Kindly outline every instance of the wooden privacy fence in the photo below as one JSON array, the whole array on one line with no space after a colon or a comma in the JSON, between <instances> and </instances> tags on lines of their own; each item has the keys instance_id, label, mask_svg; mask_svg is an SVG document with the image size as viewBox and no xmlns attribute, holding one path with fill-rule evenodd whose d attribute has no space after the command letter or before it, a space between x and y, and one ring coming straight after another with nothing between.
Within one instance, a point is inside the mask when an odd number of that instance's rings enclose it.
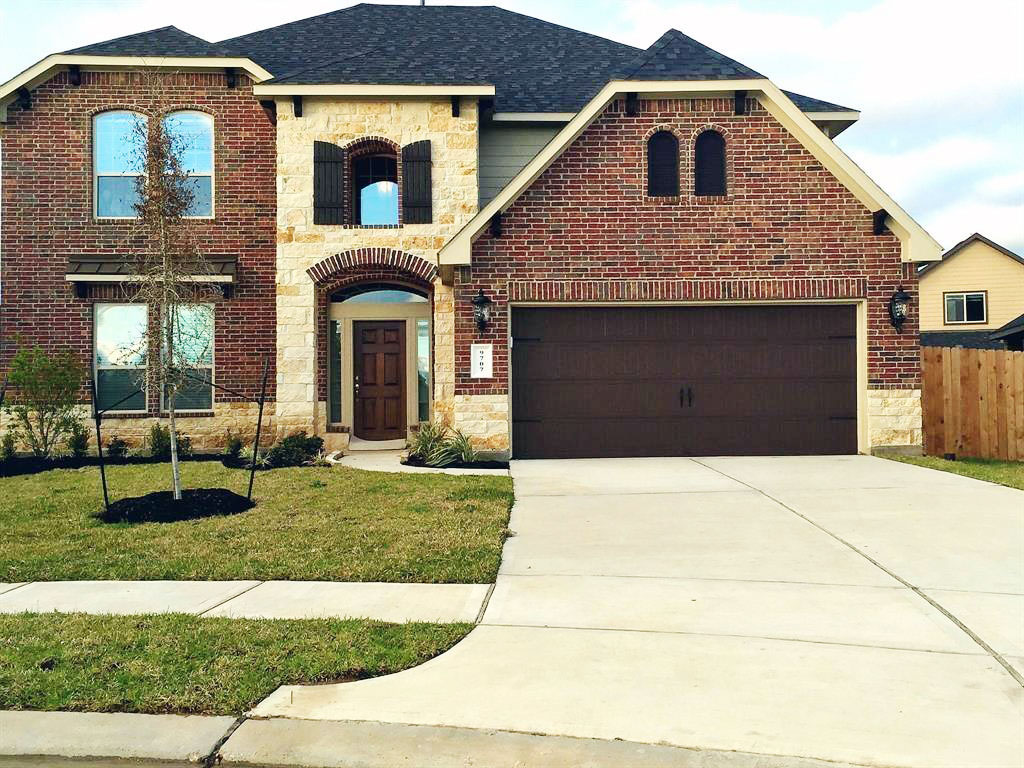
<instances>
[{"instance_id":1,"label":"wooden privacy fence","mask_svg":"<svg viewBox=\"0 0 1024 768\"><path fill-rule=\"evenodd\" d=\"M1024 352L1003 350L938 347L922 347L922 396L924 451L927 455L986 458L1024 461Z\"/></svg>"}]
</instances>

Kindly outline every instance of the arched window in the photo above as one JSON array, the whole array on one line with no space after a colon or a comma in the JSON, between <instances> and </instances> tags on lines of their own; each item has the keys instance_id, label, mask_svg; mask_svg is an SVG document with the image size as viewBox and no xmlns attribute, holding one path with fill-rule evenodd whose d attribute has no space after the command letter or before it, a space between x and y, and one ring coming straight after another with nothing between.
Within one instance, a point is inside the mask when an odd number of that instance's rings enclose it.
<instances>
[{"instance_id":1,"label":"arched window","mask_svg":"<svg viewBox=\"0 0 1024 768\"><path fill-rule=\"evenodd\" d=\"M365 226L382 225L397 225L399 221L398 207L397 156L395 152L381 142L375 142L365 148L364 152L354 152L351 159L352 199L351 204L354 224Z\"/></svg>"},{"instance_id":2,"label":"arched window","mask_svg":"<svg viewBox=\"0 0 1024 768\"><path fill-rule=\"evenodd\" d=\"M679 148L678 141L674 134L669 131L659 131L649 138L647 144L647 194L652 197L663 196L679 196Z\"/></svg>"},{"instance_id":3,"label":"arched window","mask_svg":"<svg viewBox=\"0 0 1024 768\"><path fill-rule=\"evenodd\" d=\"M144 173L144 157L147 120L144 115L128 111L111 111L98 114L93 119L94 214L98 218L137 218L137 212L135 207L139 200L138 180Z\"/></svg>"},{"instance_id":4,"label":"arched window","mask_svg":"<svg viewBox=\"0 0 1024 768\"><path fill-rule=\"evenodd\" d=\"M697 137L695 144L695 158L694 162L695 176L695 196L724 196L726 192L726 166L725 143L724 137L715 130L706 130Z\"/></svg>"},{"instance_id":5,"label":"arched window","mask_svg":"<svg viewBox=\"0 0 1024 768\"><path fill-rule=\"evenodd\" d=\"M171 112L164 119L164 125L171 142L171 149L178 157L183 171L188 175L188 186L192 194L192 203L185 215L189 217L213 217L214 210L214 129L212 116L202 112L186 110Z\"/></svg>"}]
</instances>

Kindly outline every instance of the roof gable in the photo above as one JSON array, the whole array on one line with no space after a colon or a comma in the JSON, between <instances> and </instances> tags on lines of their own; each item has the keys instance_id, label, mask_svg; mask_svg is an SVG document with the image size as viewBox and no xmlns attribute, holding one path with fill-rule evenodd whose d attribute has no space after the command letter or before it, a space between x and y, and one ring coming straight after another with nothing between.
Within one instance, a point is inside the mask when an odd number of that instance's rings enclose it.
<instances>
[{"instance_id":1,"label":"roof gable","mask_svg":"<svg viewBox=\"0 0 1024 768\"><path fill-rule=\"evenodd\" d=\"M645 51L616 73L618 79L659 80L755 79L765 77L744 65L712 49L674 29L670 29Z\"/></svg>"},{"instance_id":2,"label":"roof gable","mask_svg":"<svg viewBox=\"0 0 1024 768\"><path fill-rule=\"evenodd\" d=\"M173 26L167 26L162 28L151 30L80 47L64 52L69 55L120 56L208 57L216 57L230 55L222 49L207 41L183 31Z\"/></svg>"},{"instance_id":3,"label":"roof gable","mask_svg":"<svg viewBox=\"0 0 1024 768\"><path fill-rule=\"evenodd\" d=\"M975 243L981 243L998 252L1024 265L1024 257L1017 254L987 238L979 233L974 233L954 246L942 255L940 259L925 264L918 271L919 276L929 272L945 263Z\"/></svg>"},{"instance_id":4,"label":"roof gable","mask_svg":"<svg viewBox=\"0 0 1024 768\"><path fill-rule=\"evenodd\" d=\"M674 93L689 97L730 90L743 90L756 97L764 108L787 130L870 211L882 214L886 226L900 240L902 261L932 261L940 250L939 244L832 141L828 139L792 101L767 78L731 80L665 81L612 80L558 132L525 167L442 247L439 253L439 263L450 270L454 265L470 264L472 260L472 244L493 218L507 209L571 145L617 96L629 93Z\"/></svg>"}]
</instances>

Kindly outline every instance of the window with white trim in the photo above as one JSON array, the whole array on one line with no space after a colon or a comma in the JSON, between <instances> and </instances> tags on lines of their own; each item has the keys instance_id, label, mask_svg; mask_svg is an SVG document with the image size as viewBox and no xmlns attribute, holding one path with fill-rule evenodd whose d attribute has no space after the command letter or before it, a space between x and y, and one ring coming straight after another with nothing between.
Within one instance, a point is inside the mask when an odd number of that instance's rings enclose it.
<instances>
[{"instance_id":1,"label":"window with white trim","mask_svg":"<svg viewBox=\"0 0 1024 768\"><path fill-rule=\"evenodd\" d=\"M964 292L960 293L944 293L945 313L945 324L970 324L974 323L983 324L987 322L987 315L986 296L985 292Z\"/></svg>"},{"instance_id":2,"label":"window with white trim","mask_svg":"<svg viewBox=\"0 0 1024 768\"><path fill-rule=\"evenodd\" d=\"M194 218L209 218L214 216L214 130L212 116L199 111L183 110L170 113L164 118L164 125L171 140L171 147L180 159L182 170L188 175L187 184L193 196L191 205L185 215Z\"/></svg>"},{"instance_id":3,"label":"window with white trim","mask_svg":"<svg viewBox=\"0 0 1024 768\"><path fill-rule=\"evenodd\" d=\"M101 410L111 409L116 412L146 412L146 353L145 342L148 317L146 304L116 304L96 303L94 307L94 378L97 394L97 407Z\"/></svg>"},{"instance_id":4,"label":"window with white trim","mask_svg":"<svg viewBox=\"0 0 1024 768\"><path fill-rule=\"evenodd\" d=\"M175 312L174 335L174 362L183 372L182 383L177 392L175 402L175 411L200 411L211 410L213 406L214 328L214 306L210 304L178 305Z\"/></svg>"},{"instance_id":5,"label":"window with white trim","mask_svg":"<svg viewBox=\"0 0 1024 768\"><path fill-rule=\"evenodd\" d=\"M139 201L138 179L144 175L144 142L147 120L143 114L127 111L111 111L94 115L93 122L94 213L97 218L137 218L136 206Z\"/></svg>"}]
</instances>

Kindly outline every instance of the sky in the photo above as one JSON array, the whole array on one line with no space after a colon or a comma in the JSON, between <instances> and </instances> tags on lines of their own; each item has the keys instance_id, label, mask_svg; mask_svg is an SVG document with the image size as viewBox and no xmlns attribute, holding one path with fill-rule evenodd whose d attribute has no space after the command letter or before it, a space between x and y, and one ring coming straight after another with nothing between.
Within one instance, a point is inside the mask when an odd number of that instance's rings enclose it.
<instances>
[{"instance_id":1,"label":"sky","mask_svg":"<svg viewBox=\"0 0 1024 768\"><path fill-rule=\"evenodd\" d=\"M1019 41L1024 25L1024 0L616 0L489 0L503 7L646 49L671 26L766 75L783 88L861 110L861 120L836 139L838 144L947 249L976 231L1024 255L1024 48ZM344 0L29 0L0 0L0 83L53 52L171 24L211 42L347 6ZM448 0L448 4L475 5L469 0Z\"/></svg>"}]
</instances>

